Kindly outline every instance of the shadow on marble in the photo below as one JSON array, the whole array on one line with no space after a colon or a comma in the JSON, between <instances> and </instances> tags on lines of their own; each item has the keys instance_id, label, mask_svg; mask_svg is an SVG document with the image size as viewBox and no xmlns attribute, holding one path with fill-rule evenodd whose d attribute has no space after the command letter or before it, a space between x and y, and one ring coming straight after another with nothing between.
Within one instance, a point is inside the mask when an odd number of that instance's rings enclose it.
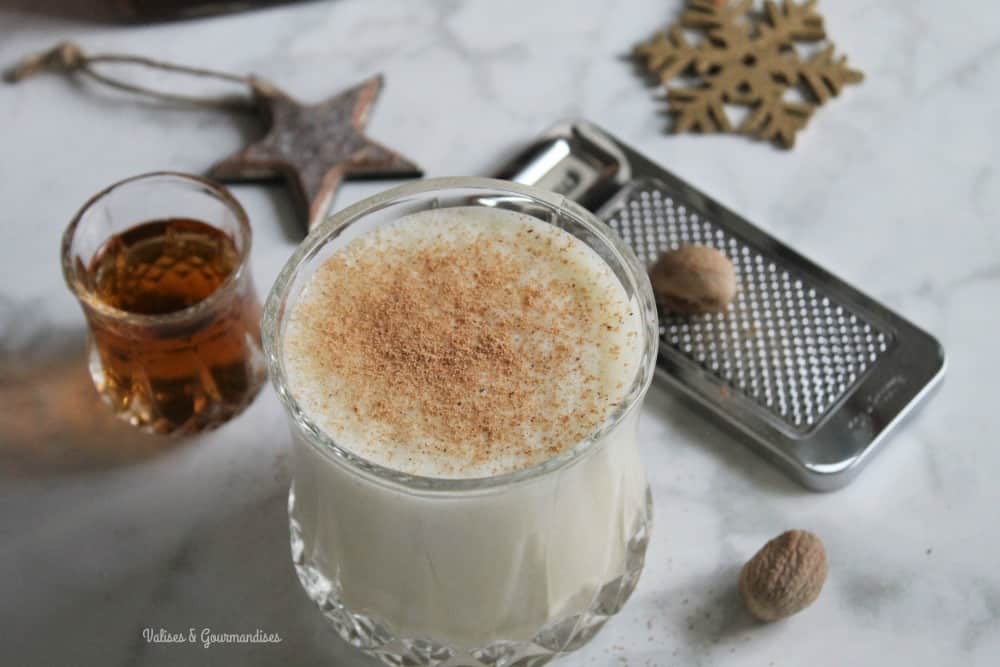
<instances>
[{"instance_id":1,"label":"shadow on marble","mask_svg":"<svg viewBox=\"0 0 1000 667\"><path fill-rule=\"evenodd\" d=\"M249 507L205 536L196 536L170 557L166 568L160 571L146 610L137 616L129 664L145 665L210 664L224 666L284 664L349 667L373 667L377 664L343 641L333 630L301 588L293 569L289 544L286 491L267 497L261 504ZM230 633L261 631L281 636L280 644L218 644L207 649L202 645L158 645L145 642L140 634L143 627L185 630L192 627Z\"/></svg>"},{"instance_id":2,"label":"shadow on marble","mask_svg":"<svg viewBox=\"0 0 1000 667\"><path fill-rule=\"evenodd\" d=\"M793 497L807 496L812 494L787 477L772 464L753 451L714 416L696 404L654 380L643 408L659 411L671 425L675 429L683 434L685 440L696 443L716 460L720 466L734 471L738 477L744 478L754 489L767 491L776 496Z\"/></svg>"},{"instance_id":3,"label":"shadow on marble","mask_svg":"<svg viewBox=\"0 0 1000 667\"><path fill-rule=\"evenodd\" d=\"M305 237L307 233L306 226L295 206L289 189L282 180L249 184L229 184L228 186L235 196L239 196L242 190L249 187L259 188L269 202L272 210L270 219L280 225L282 234L286 241L297 246ZM332 208L328 211L332 213L336 209ZM251 218L251 226L255 221Z\"/></svg>"},{"instance_id":4,"label":"shadow on marble","mask_svg":"<svg viewBox=\"0 0 1000 667\"><path fill-rule=\"evenodd\" d=\"M238 513L222 519L215 525L202 525L168 552L153 554L126 576L110 582L98 593L66 603L57 601L43 628L36 624L12 635L4 650L17 664L154 667L172 665L203 665L252 667L260 665L295 665L299 667L375 667L379 664L340 639L301 588L295 576L290 555L285 486L280 491L243 507ZM201 633L253 633L259 629L262 634L277 634L280 643L215 643L206 648L201 639ZM143 637L144 628L188 635L194 629L195 643L153 643Z\"/></svg>"},{"instance_id":5,"label":"shadow on marble","mask_svg":"<svg viewBox=\"0 0 1000 667\"><path fill-rule=\"evenodd\" d=\"M24 478L102 470L144 461L158 454L184 445L193 439L168 438L143 433L114 416L108 407L103 404L92 383L87 366L85 332L50 332L38 349L26 351L0 362L0 473L0 477Z\"/></svg>"},{"instance_id":6,"label":"shadow on marble","mask_svg":"<svg viewBox=\"0 0 1000 667\"><path fill-rule=\"evenodd\" d=\"M112 9L114 3L100 0L0 0L0 10L47 17L54 19L79 21L91 23L111 23L119 21Z\"/></svg>"},{"instance_id":7,"label":"shadow on marble","mask_svg":"<svg viewBox=\"0 0 1000 667\"><path fill-rule=\"evenodd\" d=\"M310 0L274 0L238 3L217 1L213 3L207 2L198 3L190 1L183 3L169 1L153 2L148 1L126 2L119 0L0 0L0 9L61 20L72 20L90 23L127 24L140 20L134 17L132 6L142 8L144 15L141 22L150 23L177 20L193 20L231 11L260 11L276 6ZM185 14L181 8L185 3L195 8ZM210 5L207 10L198 5ZM171 15L178 10L180 15Z\"/></svg>"}]
</instances>

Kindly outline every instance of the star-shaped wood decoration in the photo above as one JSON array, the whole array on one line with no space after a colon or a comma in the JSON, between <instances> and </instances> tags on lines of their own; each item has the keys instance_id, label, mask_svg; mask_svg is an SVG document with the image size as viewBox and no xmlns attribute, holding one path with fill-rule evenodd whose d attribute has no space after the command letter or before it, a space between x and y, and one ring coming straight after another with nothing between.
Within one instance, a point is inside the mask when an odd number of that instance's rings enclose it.
<instances>
[{"instance_id":1,"label":"star-shaped wood decoration","mask_svg":"<svg viewBox=\"0 0 1000 667\"><path fill-rule=\"evenodd\" d=\"M310 229L323 218L341 181L349 176L390 177L411 177L423 174L413 162L365 137L364 128L368 114L382 87L382 76L378 75L315 106L302 104L272 84L256 78L252 83L254 100L269 129L265 137L214 165L207 173L210 177L226 181L285 179Z\"/></svg>"}]
</instances>

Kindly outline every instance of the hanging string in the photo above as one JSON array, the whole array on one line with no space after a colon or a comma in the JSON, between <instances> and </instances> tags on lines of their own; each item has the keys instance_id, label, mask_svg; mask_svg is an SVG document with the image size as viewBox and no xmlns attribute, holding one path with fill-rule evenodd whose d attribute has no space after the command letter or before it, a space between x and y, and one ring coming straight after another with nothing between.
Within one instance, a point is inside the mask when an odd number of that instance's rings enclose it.
<instances>
[{"instance_id":1,"label":"hanging string","mask_svg":"<svg viewBox=\"0 0 1000 667\"><path fill-rule=\"evenodd\" d=\"M252 86L261 82L253 76L239 75L208 69L175 64L156 60L147 57L121 54L87 54L74 42L62 42L50 49L27 57L6 72L4 78L9 84L17 83L42 72L60 71L70 75L81 74L109 87L136 94L144 95L165 101L200 107L237 111L255 111L256 107L248 94L240 97L230 96L202 97L179 94L150 88L103 74L96 69L93 65L104 63L136 65L170 72L215 79Z\"/></svg>"}]
</instances>

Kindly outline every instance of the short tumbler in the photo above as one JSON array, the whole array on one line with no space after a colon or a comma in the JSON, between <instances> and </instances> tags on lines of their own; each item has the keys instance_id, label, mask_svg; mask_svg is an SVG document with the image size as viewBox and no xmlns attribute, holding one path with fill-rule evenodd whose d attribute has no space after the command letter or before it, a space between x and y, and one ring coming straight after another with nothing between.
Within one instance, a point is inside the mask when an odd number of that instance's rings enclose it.
<instances>
[{"instance_id":1,"label":"short tumbler","mask_svg":"<svg viewBox=\"0 0 1000 667\"><path fill-rule=\"evenodd\" d=\"M147 431L168 434L193 433L219 425L243 410L255 397L267 375L260 343L260 308L248 265L252 233L243 207L223 188L201 178L163 171L127 179L100 192L84 205L66 230L62 246L62 264L67 283L80 303L90 328L90 371L97 390L118 416Z\"/></svg>"},{"instance_id":2,"label":"short tumbler","mask_svg":"<svg viewBox=\"0 0 1000 667\"><path fill-rule=\"evenodd\" d=\"M651 519L651 501L636 442L637 416L653 372L657 346L655 304L647 276L634 255L612 231L584 209L558 195L502 181L475 178L433 179L392 189L340 211L313 230L282 271L266 302L262 338L273 381L288 413L293 437L293 482L289 500L293 562L303 587L344 640L391 665L523 667L540 665L585 643L625 603L635 586L643 566ZM638 368L622 404L586 439L548 461L523 471L477 479L442 479L410 475L374 464L345 449L315 424L290 391L282 349L288 317L305 284L324 260L355 238L417 211L458 206L497 206L513 209L557 226L579 238L608 263L641 317Z\"/></svg>"}]
</instances>

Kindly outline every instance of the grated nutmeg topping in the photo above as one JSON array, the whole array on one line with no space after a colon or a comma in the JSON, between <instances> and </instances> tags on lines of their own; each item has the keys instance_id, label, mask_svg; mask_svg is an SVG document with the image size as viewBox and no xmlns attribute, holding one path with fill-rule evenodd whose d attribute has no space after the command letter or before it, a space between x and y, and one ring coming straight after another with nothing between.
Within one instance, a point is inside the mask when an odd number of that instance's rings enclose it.
<instances>
[{"instance_id":1,"label":"grated nutmeg topping","mask_svg":"<svg viewBox=\"0 0 1000 667\"><path fill-rule=\"evenodd\" d=\"M530 217L508 211L470 207L420 212L355 240L336 252L316 270L292 311L284 349L291 389L308 413L339 443L373 462L413 474L450 478L488 476L531 467L570 448L596 430L623 398L634 376L638 355L637 317L614 273L591 249L564 231Z\"/></svg>"}]
</instances>

